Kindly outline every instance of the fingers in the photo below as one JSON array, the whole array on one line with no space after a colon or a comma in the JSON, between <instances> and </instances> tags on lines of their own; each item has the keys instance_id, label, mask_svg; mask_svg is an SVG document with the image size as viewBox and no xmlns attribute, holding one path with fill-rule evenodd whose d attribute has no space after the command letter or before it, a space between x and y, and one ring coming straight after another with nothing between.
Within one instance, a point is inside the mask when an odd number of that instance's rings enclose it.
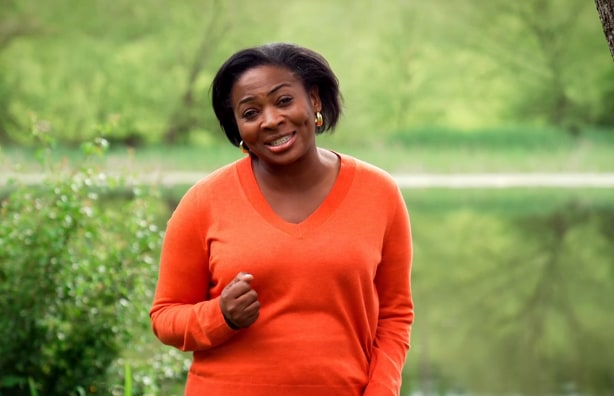
<instances>
[{"instance_id":1,"label":"fingers","mask_svg":"<svg viewBox=\"0 0 614 396\"><path fill-rule=\"evenodd\" d=\"M221 294L220 305L225 318L227 322L231 327L236 329L248 327L255 322L259 315L260 305L257 293L251 286L253 275L241 272L225 287Z\"/></svg>"},{"instance_id":2,"label":"fingers","mask_svg":"<svg viewBox=\"0 0 614 396\"><path fill-rule=\"evenodd\" d=\"M234 297L238 297L242 294L245 293L251 289L251 283L253 279L253 275L241 272L224 288L223 293L226 292L230 296Z\"/></svg>"},{"instance_id":3,"label":"fingers","mask_svg":"<svg viewBox=\"0 0 614 396\"><path fill-rule=\"evenodd\" d=\"M259 301L257 299L242 310L242 317L238 319L238 322L235 322L239 328L243 328L248 327L256 321L259 317L260 305Z\"/></svg>"}]
</instances>

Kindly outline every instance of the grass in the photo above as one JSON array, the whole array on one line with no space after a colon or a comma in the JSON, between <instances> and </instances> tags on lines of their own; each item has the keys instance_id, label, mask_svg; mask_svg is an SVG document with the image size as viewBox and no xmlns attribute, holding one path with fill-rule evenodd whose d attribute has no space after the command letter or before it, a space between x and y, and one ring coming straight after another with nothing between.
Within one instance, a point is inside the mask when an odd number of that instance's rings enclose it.
<instances>
[{"instance_id":1,"label":"grass","mask_svg":"<svg viewBox=\"0 0 614 396\"><path fill-rule=\"evenodd\" d=\"M410 212L423 213L440 213L459 210L468 210L493 213L497 215L509 215L542 213L572 204L576 206L597 209L611 206L614 201L614 189L598 188L538 188L516 187L518 188L494 189L468 188L464 189L432 188L415 188L403 190L404 198ZM170 203L177 203L190 186L184 184L163 188L161 196Z\"/></svg>"},{"instance_id":2,"label":"grass","mask_svg":"<svg viewBox=\"0 0 614 396\"><path fill-rule=\"evenodd\" d=\"M391 134L384 144L359 147L348 147L347 152L392 172L456 173L507 172L607 172L614 170L614 163L611 153L614 148L614 131L588 130L578 137L574 137L559 130L547 129L509 128L504 129L463 132L434 128L425 128Z\"/></svg>"},{"instance_id":3,"label":"grass","mask_svg":"<svg viewBox=\"0 0 614 396\"><path fill-rule=\"evenodd\" d=\"M413 189L404 191L404 197L410 212L424 214L440 214L446 212L460 210L469 210L484 213L488 212L500 216L514 216L519 214L526 215L537 213L543 213L570 205L581 207L588 207L594 210L611 207L614 200L614 189L556 189L515 188L505 189L447 189L435 188L433 189Z\"/></svg>"},{"instance_id":4,"label":"grass","mask_svg":"<svg viewBox=\"0 0 614 396\"><path fill-rule=\"evenodd\" d=\"M493 172L497 173L516 172L614 172L614 131L589 131L578 137L573 137L560 131L548 130L513 129L490 131L486 130L467 133L435 129L424 129L389 135L381 141L358 144L348 143L336 135L325 135L318 137L318 145L357 157L393 173L474 173ZM150 146L134 149L120 147L112 148L100 162L105 169L140 173L178 171L197 171L208 172L243 156L240 150L225 142L204 147L192 146ZM14 171L35 172L41 169L35 150L15 147L5 148L0 153L0 171ZM59 163L65 161L73 163L83 160L84 155L77 149L58 147L51 154L52 160Z\"/></svg>"}]
</instances>

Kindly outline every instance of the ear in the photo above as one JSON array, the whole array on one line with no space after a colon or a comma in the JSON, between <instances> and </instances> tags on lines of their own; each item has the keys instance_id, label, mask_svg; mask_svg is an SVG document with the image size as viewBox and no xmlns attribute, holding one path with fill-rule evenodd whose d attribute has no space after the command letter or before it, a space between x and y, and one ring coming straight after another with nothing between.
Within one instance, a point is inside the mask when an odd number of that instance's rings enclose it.
<instances>
[{"instance_id":1,"label":"ear","mask_svg":"<svg viewBox=\"0 0 614 396\"><path fill-rule=\"evenodd\" d=\"M318 112L322 110L322 106L319 94L318 86L314 86L310 91L309 96L314 112Z\"/></svg>"}]
</instances>

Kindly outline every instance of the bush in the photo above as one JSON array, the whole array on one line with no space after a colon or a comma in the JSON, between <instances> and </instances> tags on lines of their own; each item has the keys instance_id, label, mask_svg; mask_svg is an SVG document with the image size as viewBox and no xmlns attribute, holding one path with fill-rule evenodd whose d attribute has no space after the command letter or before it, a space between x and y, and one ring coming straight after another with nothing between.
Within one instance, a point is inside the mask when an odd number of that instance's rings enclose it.
<instances>
[{"instance_id":1,"label":"bush","mask_svg":"<svg viewBox=\"0 0 614 396\"><path fill-rule=\"evenodd\" d=\"M145 304L150 302L161 238L152 208L153 197L135 188L128 188L121 178L108 176L91 166L84 166L77 170L50 167L48 175L41 184L34 186L14 184L0 206L0 342L0 395L30 395L29 383L34 383L39 395L56 395L111 394L111 388L124 382L109 378L110 368L135 336L135 330L149 325ZM105 147L103 139L85 147L91 153L101 153Z\"/></svg>"}]
</instances>

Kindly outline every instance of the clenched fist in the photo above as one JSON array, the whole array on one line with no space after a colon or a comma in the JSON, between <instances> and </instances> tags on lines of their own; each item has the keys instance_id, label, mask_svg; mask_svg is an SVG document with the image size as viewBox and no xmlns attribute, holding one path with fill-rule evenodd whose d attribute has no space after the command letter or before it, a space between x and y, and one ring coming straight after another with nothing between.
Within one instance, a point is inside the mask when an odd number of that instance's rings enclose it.
<instances>
[{"instance_id":1,"label":"clenched fist","mask_svg":"<svg viewBox=\"0 0 614 396\"><path fill-rule=\"evenodd\" d=\"M253 275L241 272L222 290L220 301L220 306L225 319L229 326L236 330L248 327L255 322L259 315L260 305L256 291L251 286Z\"/></svg>"}]
</instances>

